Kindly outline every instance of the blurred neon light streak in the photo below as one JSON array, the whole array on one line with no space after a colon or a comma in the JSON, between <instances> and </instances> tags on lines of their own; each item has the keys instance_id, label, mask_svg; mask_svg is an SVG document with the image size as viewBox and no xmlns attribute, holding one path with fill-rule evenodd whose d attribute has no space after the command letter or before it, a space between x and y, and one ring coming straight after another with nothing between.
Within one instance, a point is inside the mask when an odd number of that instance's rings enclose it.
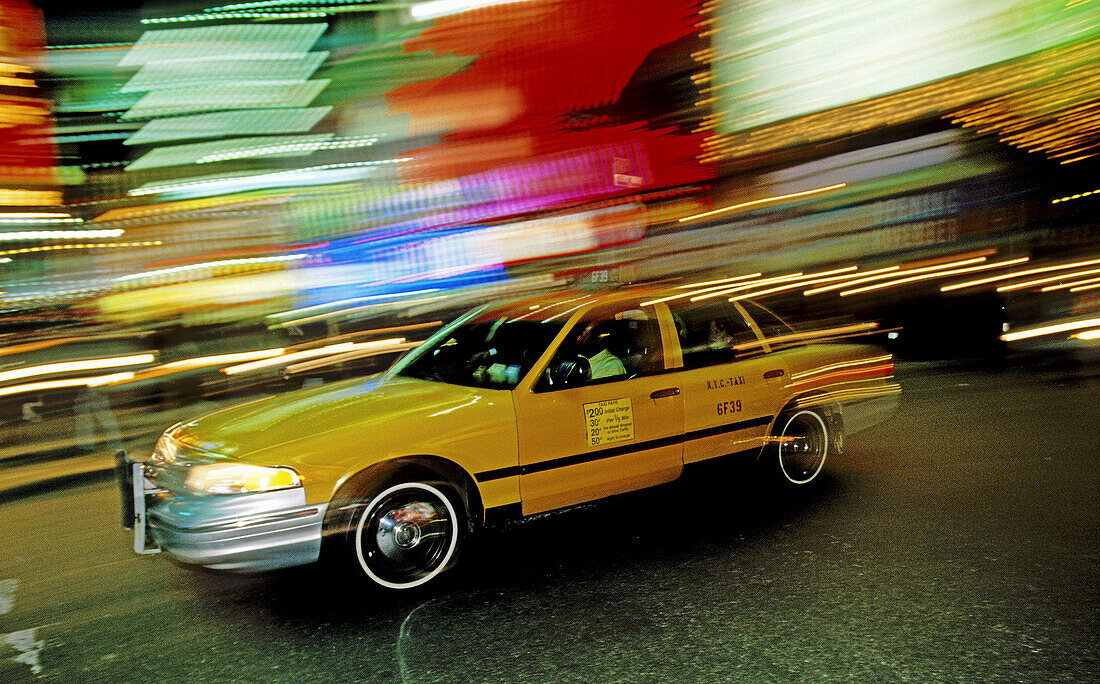
<instances>
[{"instance_id":1,"label":"blurred neon light streak","mask_svg":"<svg viewBox=\"0 0 1100 684\"><path fill-rule=\"evenodd\" d=\"M795 198L808 196L846 187L847 183L840 183L810 190L776 196L745 202L691 216L678 219L678 222L684 222L715 215L738 209L761 205L785 200Z\"/></svg>"},{"instance_id":2,"label":"blurred neon light streak","mask_svg":"<svg viewBox=\"0 0 1100 684\"><path fill-rule=\"evenodd\" d=\"M983 256L966 259L960 261L937 264L931 266L900 270L866 277L861 277L848 282L829 285L805 291L803 296L808 296L819 293L841 289L850 285L882 280L901 275L921 273L950 268L951 267L984 262L987 258Z\"/></svg>"},{"instance_id":3,"label":"blurred neon light streak","mask_svg":"<svg viewBox=\"0 0 1100 684\"><path fill-rule=\"evenodd\" d=\"M1075 321L1032 328L1004 334L1000 336L1001 340L1006 341L1013 341L1041 336L1085 328L1091 328L1100 325L1100 318L1094 318L1079 321Z\"/></svg>"},{"instance_id":4,"label":"blurred neon light streak","mask_svg":"<svg viewBox=\"0 0 1100 684\"><path fill-rule=\"evenodd\" d=\"M122 372L107 375L90 377L38 382L0 388L0 396L53 389L72 387L95 387L123 382L134 378L134 372Z\"/></svg>"},{"instance_id":5,"label":"blurred neon light streak","mask_svg":"<svg viewBox=\"0 0 1100 684\"><path fill-rule=\"evenodd\" d=\"M1078 339L1087 340L1100 339L1100 329L1095 329L1091 330L1085 331L1076 334L1072 336Z\"/></svg>"},{"instance_id":6,"label":"blurred neon light streak","mask_svg":"<svg viewBox=\"0 0 1100 684\"><path fill-rule=\"evenodd\" d=\"M996 288L997 292L1004 292L1027 288L1036 285L1054 281L1059 281L1065 278L1071 278L1100 273L1100 269L1089 269L1087 270L1061 274L1028 281L1001 286Z\"/></svg>"},{"instance_id":7,"label":"blurred neon light streak","mask_svg":"<svg viewBox=\"0 0 1100 684\"><path fill-rule=\"evenodd\" d=\"M1100 264L1100 259L1094 259L1085 261L1040 267L1017 272L949 285L939 288L943 292L984 284L1029 275L1057 270L1064 270L1086 265Z\"/></svg>"},{"instance_id":8,"label":"blurred neon light streak","mask_svg":"<svg viewBox=\"0 0 1100 684\"><path fill-rule=\"evenodd\" d=\"M1021 257L1009 261L985 264L941 272L929 273L876 284L850 290L840 291L839 296L845 296L870 291L888 288L903 284L971 272L1007 266L1025 262L1030 258Z\"/></svg>"},{"instance_id":9,"label":"blurred neon light streak","mask_svg":"<svg viewBox=\"0 0 1100 684\"><path fill-rule=\"evenodd\" d=\"M156 358L153 353L144 354L54 363L22 368L0 372L0 382L50 374L89 370L94 370L152 363Z\"/></svg>"},{"instance_id":10,"label":"blurred neon light streak","mask_svg":"<svg viewBox=\"0 0 1100 684\"><path fill-rule=\"evenodd\" d=\"M1091 285L1085 285L1077 287L1071 288L1069 292L1078 292L1090 290L1100 287L1100 284L1093 284Z\"/></svg>"}]
</instances>

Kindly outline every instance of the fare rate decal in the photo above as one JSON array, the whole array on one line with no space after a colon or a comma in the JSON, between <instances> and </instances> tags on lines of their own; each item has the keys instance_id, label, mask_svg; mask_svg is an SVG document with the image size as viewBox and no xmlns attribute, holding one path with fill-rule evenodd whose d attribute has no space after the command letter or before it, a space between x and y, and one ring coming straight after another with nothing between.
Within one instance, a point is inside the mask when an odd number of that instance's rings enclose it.
<instances>
[{"instance_id":1,"label":"fare rate decal","mask_svg":"<svg viewBox=\"0 0 1100 684\"><path fill-rule=\"evenodd\" d=\"M621 398L583 404L583 409L587 439L587 446L592 447L634 439L632 404L630 398Z\"/></svg>"}]
</instances>

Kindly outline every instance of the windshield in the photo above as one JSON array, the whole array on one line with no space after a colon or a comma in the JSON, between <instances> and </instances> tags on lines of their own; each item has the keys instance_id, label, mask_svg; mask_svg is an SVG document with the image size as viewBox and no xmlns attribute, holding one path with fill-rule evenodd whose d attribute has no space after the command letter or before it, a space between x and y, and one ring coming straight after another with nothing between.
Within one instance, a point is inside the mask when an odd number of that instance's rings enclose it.
<instances>
[{"instance_id":1,"label":"windshield","mask_svg":"<svg viewBox=\"0 0 1100 684\"><path fill-rule=\"evenodd\" d=\"M545 322L523 318L513 318L498 311L472 317L432 338L392 369L392 374L461 385L513 390L561 329L561 321Z\"/></svg>"}]
</instances>

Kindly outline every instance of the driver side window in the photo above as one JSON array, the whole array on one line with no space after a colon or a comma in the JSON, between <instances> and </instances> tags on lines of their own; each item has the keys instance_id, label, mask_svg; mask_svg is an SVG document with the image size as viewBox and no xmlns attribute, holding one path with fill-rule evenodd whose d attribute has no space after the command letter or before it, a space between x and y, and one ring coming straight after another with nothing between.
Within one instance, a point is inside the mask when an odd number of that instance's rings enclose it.
<instances>
[{"instance_id":1,"label":"driver side window","mask_svg":"<svg viewBox=\"0 0 1100 684\"><path fill-rule=\"evenodd\" d=\"M621 306L595 311L580 321L571 329L551 361L537 389L544 391L619 380L653 374L664 370L664 357L656 315L651 307Z\"/></svg>"}]
</instances>

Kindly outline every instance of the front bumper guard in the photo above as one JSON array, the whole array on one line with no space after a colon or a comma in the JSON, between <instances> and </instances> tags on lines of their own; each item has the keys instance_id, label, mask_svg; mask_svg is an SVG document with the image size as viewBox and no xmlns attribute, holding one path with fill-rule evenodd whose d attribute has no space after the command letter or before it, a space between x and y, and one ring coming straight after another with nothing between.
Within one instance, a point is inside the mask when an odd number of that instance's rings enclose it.
<instances>
[{"instance_id":1,"label":"front bumper guard","mask_svg":"<svg viewBox=\"0 0 1100 684\"><path fill-rule=\"evenodd\" d=\"M144 464L133 459L123 449L115 452L115 474L120 493L120 520L122 527L133 531L133 549L138 554L155 554L161 551L152 535L149 527L146 506L148 497L167 492L157 487L144 476Z\"/></svg>"}]
</instances>

